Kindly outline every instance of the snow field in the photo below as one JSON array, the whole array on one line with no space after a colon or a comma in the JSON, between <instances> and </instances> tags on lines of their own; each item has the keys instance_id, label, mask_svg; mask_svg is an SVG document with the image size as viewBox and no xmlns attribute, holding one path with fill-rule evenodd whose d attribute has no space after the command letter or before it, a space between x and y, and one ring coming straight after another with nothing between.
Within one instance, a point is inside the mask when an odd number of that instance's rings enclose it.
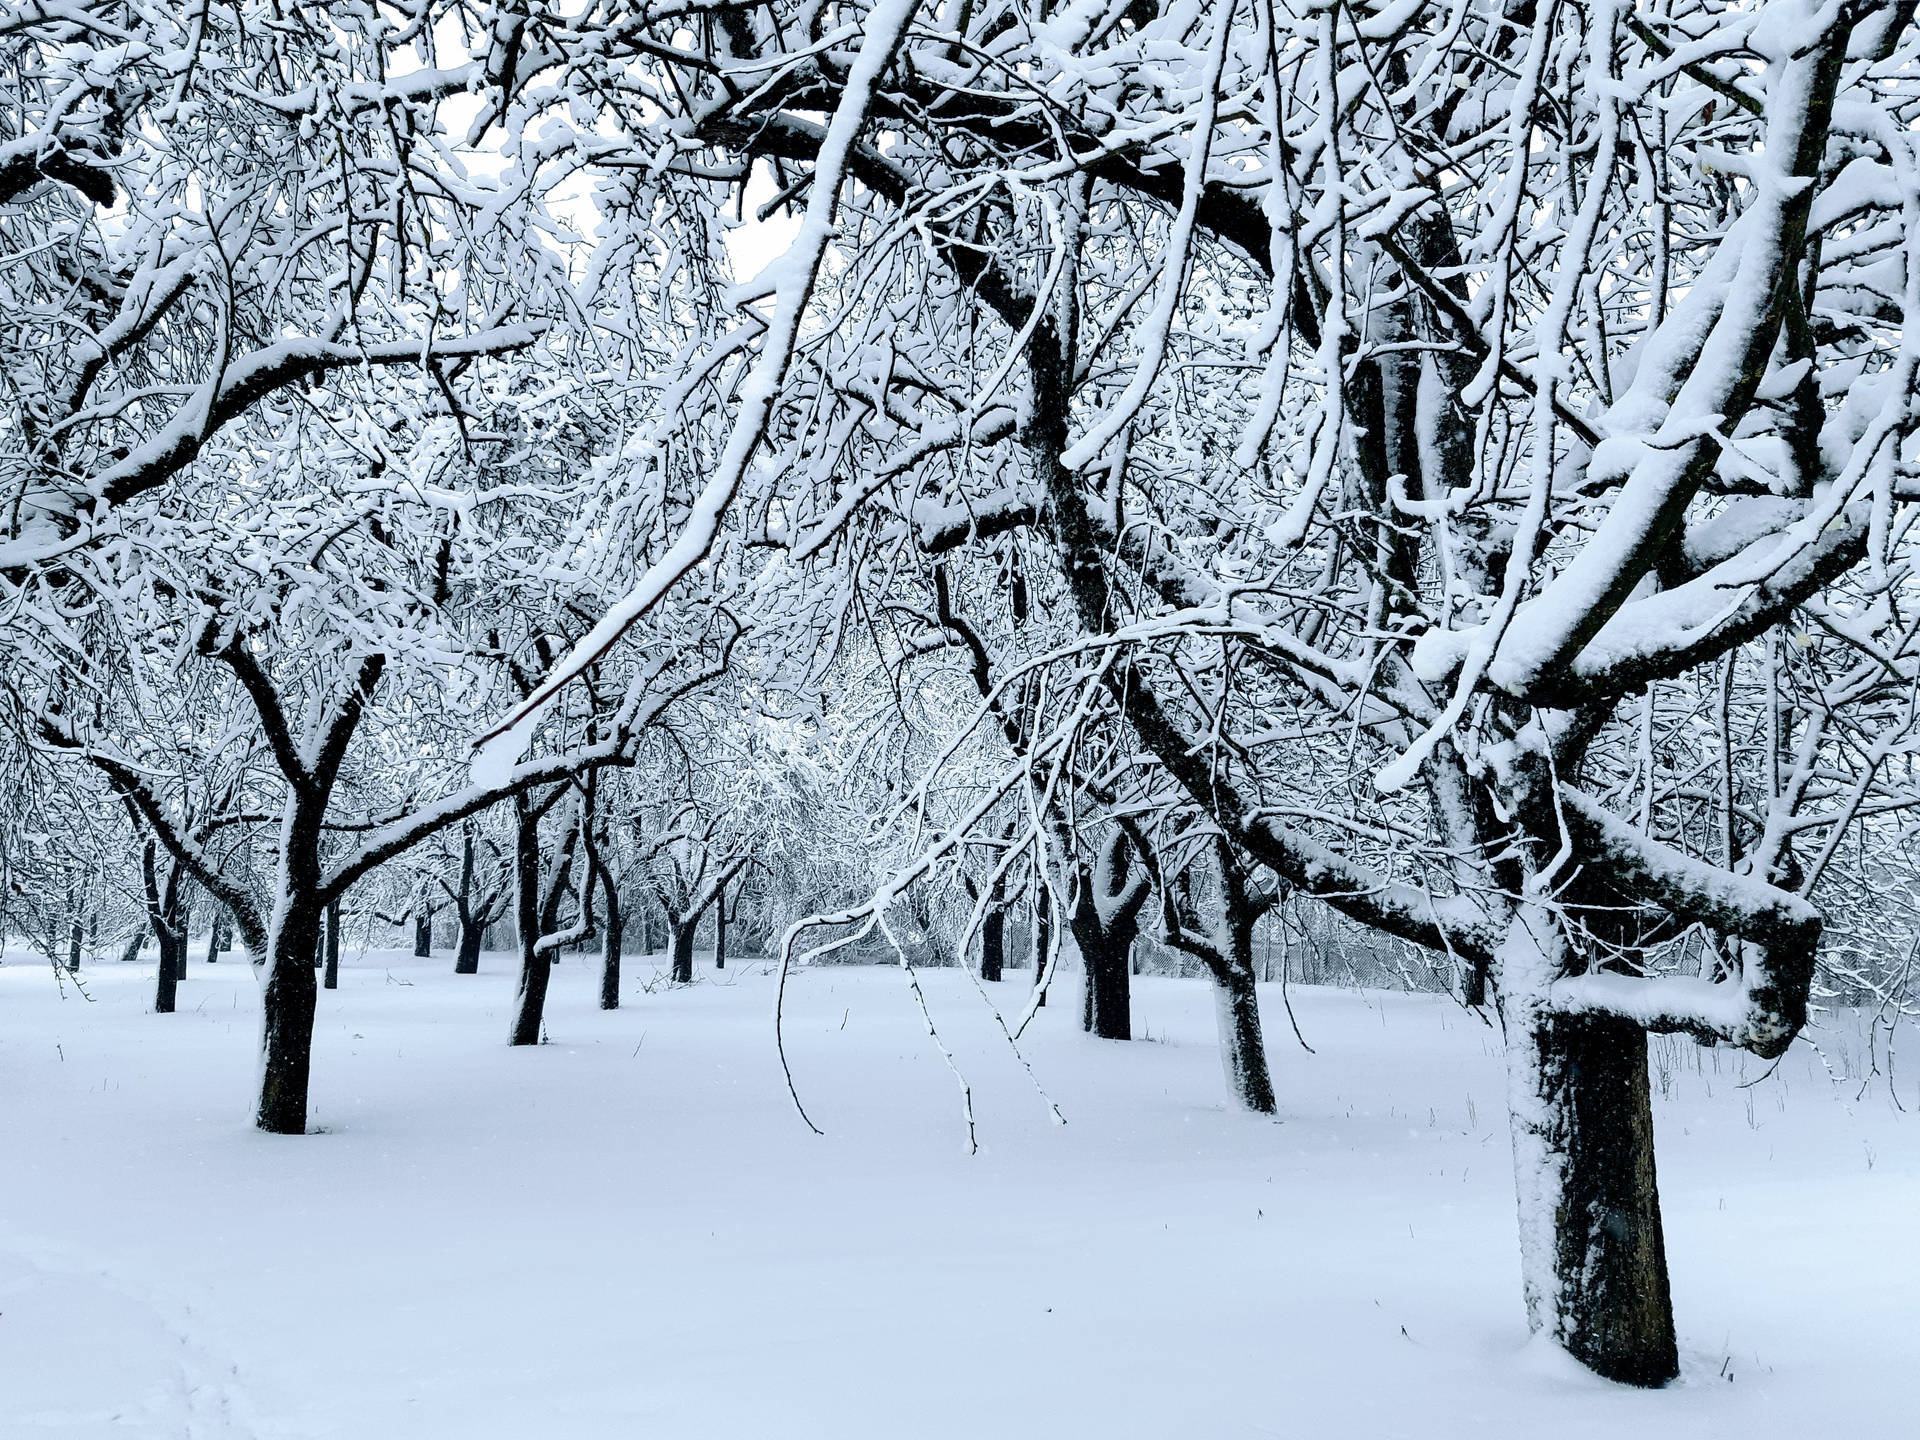
<instances>
[{"instance_id":1,"label":"snow field","mask_svg":"<svg viewBox=\"0 0 1920 1440\"><path fill-rule=\"evenodd\" d=\"M658 984L657 961L631 958L622 1010L597 1011L593 957L567 955L555 971L546 1047L509 1050L510 958L489 953L477 978L395 952L346 952L340 991L321 995L311 1136L265 1137L248 1124L259 996L245 964L193 962L176 1016L150 1015L151 964L89 968L87 1004L9 948L0 997L0 1436L377 1439L831 1437L1393 1437L1899 1435L1913 1424L1920 1311L1920 1118L1894 1109L1884 1084L1832 1081L1866 1064L1854 1017L1832 1023L1778 1066L1656 1039L1655 1076L1662 1187L1685 1377L1648 1394L1602 1383L1525 1344L1498 1034L1443 998L1293 988L1309 1056L1291 1038L1276 986L1261 989L1281 1118L1263 1121L1227 1109L1205 983L1136 979L1134 1044L1088 1039L1070 976L1023 1042L1068 1125L1056 1126L963 974L922 971L932 1010L973 1089L982 1152L965 1155L958 1092L898 972L849 966L798 973L789 986L788 1053L821 1139L792 1113L772 1050L772 977L740 962L677 991ZM1027 997L1024 971L991 990L1009 1012Z\"/></svg>"}]
</instances>

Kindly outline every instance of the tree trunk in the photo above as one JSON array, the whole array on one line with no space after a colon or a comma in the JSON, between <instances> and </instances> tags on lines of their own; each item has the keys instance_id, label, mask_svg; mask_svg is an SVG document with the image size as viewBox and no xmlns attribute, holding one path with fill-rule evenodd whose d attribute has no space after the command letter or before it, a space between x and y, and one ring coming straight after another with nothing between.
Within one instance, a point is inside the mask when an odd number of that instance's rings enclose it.
<instances>
[{"instance_id":1,"label":"tree trunk","mask_svg":"<svg viewBox=\"0 0 1920 1440\"><path fill-rule=\"evenodd\" d=\"M1075 930L1084 970L1083 1007L1083 1028L1102 1039L1131 1040L1130 993L1130 972L1131 936L1127 934L1110 934L1077 924Z\"/></svg>"},{"instance_id":2,"label":"tree trunk","mask_svg":"<svg viewBox=\"0 0 1920 1440\"><path fill-rule=\"evenodd\" d=\"M1536 1013L1508 1017L1508 1047L1513 1139L1520 1206L1523 1270L1530 1323L1587 1366L1608 1379L1646 1387L1664 1384L1679 1373L1658 1198L1645 1033L1635 1022L1613 1017L1568 1017Z\"/></svg>"},{"instance_id":3,"label":"tree trunk","mask_svg":"<svg viewBox=\"0 0 1920 1440\"><path fill-rule=\"evenodd\" d=\"M1103 1039L1131 1040L1130 983L1130 958L1138 926L1131 912L1122 907L1103 908L1095 887L1111 885L1127 873L1115 865L1110 856L1091 872L1081 872L1068 922L1083 963L1083 1028Z\"/></svg>"},{"instance_id":4,"label":"tree trunk","mask_svg":"<svg viewBox=\"0 0 1920 1440\"><path fill-rule=\"evenodd\" d=\"M265 1132L296 1135L305 1134L314 1021L318 990L313 962L321 941L320 907L307 903L287 903L269 942L269 972L263 994L262 1082L256 1125Z\"/></svg>"},{"instance_id":5,"label":"tree trunk","mask_svg":"<svg viewBox=\"0 0 1920 1440\"><path fill-rule=\"evenodd\" d=\"M428 909L415 917L414 957L419 958L430 958L432 951L432 910Z\"/></svg>"},{"instance_id":6,"label":"tree trunk","mask_svg":"<svg viewBox=\"0 0 1920 1440\"><path fill-rule=\"evenodd\" d=\"M603 870L601 878L605 928L602 935L602 971L600 985L599 1006L604 1010L618 1009L620 1002L623 918L616 888L611 875Z\"/></svg>"},{"instance_id":7,"label":"tree trunk","mask_svg":"<svg viewBox=\"0 0 1920 1440\"><path fill-rule=\"evenodd\" d=\"M1052 946L1052 924L1051 893L1043 883L1037 893L1034 904L1033 948L1034 952L1034 985L1039 991L1036 1003L1038 1008L1046 1005L1045 983L1049 956Z\"/></svg>"},{"instance_id":8,"label":"tree trunk","mask_svg":"<svg viewBox=\"0 0 1920 1440\"><path fill-rule=\"evenodd\" d=\"M340 938L340 916L339 905L337 901L326 908L324 937L325 963L323 987L330 990L338 989Z\"/></svg>"},{"instance_id":9,"label":"tree trunk","mask_svg":"<svg viewBox=\"0 0 1920 1440\"><path fill-rule=\"evenodd\" d=\"M190 909L185 903L175 906L175 930L177 942L174 948L174 958L176 981L185 981L188 977L189 932L190 928Z\"/></svg>"},{"instance_id":10,"label":"tree trunk","mask_svg":"<svg viewBox=\"0 0 1920 1440\"><path fill-rule=\"evenodd\" d=\"M1250 962L1246 966L1234 965L1207 966L1215 988L1220 1049L1229 1089L1236 1102L1249 1111L1261 1114L1275 1114L1277 1105L1265 1052L1253 973Z\"/></svg>"},{"instance_id":11,"label":"tree trunk","mask_svg":"<svg viewBox=\"0 0 1920 1440\"><path fill-rule=\"evenodd\" d=\"M714 965L716 970L724 969L726 958L727 924L726 893L724 885L718 889L715 928L715 946Z\"/></svg>"},{"instance_id":12,"label":"tree trunk","mask_svg":"<svg viewBox=\"0 0 1920 1440\"><path fill-rule=\"evenodd\" d=\"M184 951L185 941L169 933L163 922L156 921L153 927L159 951L154 1008L157 1014L175 1013L177 1005L177 990L180 968L176 952Z\"/></svg>"},{"instance_id":13,"label":"tree trunk","mask_svg":"<svg viewBox=\"0 0 1920 1440\"><path fill-rule=\"evenodd\" d=\"M454 973L464 975L476 974L487 926L477 920L462 920L459 928Z\"/></svg>"},{"instance_id":14,"label":"tree trunk","mask_svg":"<svg viewBox=\"0 0 1920 1440\"><path fill-rule=\"evenodd\" d=\"M83 935L83 922L76 914L71 923L67 968L70 973L76 973L80 970Z\"/></svg>"},{"instance_id":15,"label":"tree trunk","mask_svg":"<svg viewBox=\"0 0 1920 1440\"><path fill-rule=\"evenodd\" d=\"M678 984L691 983L693 979L694 947L697 928L697 916L690 920L678 923L670 922L671 948L671 982Z\"/></svg>"},{"instance_id":16,"label":"tree trunk","mask_svg":"<svg viewBox=\"0 0 1920 1440\"><path fill-rule=\"evenodd\" d=\"M212 918L206 960L208 964L216 963L221 946L223 916L217 909Z\"/></svg>"},{"instance_id":17,"label":"tree trunk","mask_svg":"<svg viewBox=\"0 0 1920 1440\"><path fill-rule=\"evenodd\" d=\"M522 801L516 801L517 818L515 850L515 902L521 961L521 971L509 1044L515 1046L539 1044L551 968L550 953L538 951L540 932L540 858L538 846L538 820Z\"/></svg>"},{"instance_id":18,"label":"tree trunk","mask_svg":"<svg viewBox=\"0 0 1920 1440\"><path fill-rule=\"evenodd\" d=\"M998 907L989 909L982 918L980 975L983 980L998 982L1003 978L1005 934L1005 911Z\"/></svg>"},{"instance_id":19,"label":"tree trunk","mask_svg":"<svg viewBox=\"0 0 1920 1440\"><path fill-rule=\"evenodd\" d=\"M133 933L121 955L119 963L124 964L136 962L143 946L148 927L142 926Z\"/></svg>"}]
</instances>

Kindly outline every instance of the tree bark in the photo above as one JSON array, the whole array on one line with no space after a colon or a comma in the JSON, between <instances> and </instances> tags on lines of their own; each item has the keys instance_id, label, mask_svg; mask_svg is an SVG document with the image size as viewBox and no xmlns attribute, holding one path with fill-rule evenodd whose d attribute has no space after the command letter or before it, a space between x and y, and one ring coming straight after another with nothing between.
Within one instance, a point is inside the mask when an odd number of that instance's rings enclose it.
<instances>
[{"instance_id":1,"label":"tree bark","mask_svg":"<svg viewBox=\"0 0 1920 1440\"><path fill-rule=\"evenodd\" d=\"M154 928L159 951L154 1008L157 1014L175 1013L177 1006L178 966L175 953L180 944L157 923Z\"/></svg>"},{"instance_id":2,"label":"tree bark","mask_svg":"<svg viewBox=\"0 0 1920 1440\"><path fill-rule=\"evenodd\" d=\"M1221 1055L1229 1090L1238 1104L1253 1113L1275 1114L1277 1105L1265 1051L1253 972L1250 960L1246 965L1208 966L1215 989Z\"/></svg>"},{"instance_id":3,"label":"tree bark","mask_svg":"<svg viewBox=\"0 0 1920 1440\"><path fill-rule=\"evenodd\" d=\"M996 906L986 911L981 924L981 950L980 975L983 980L998 982L1003 978L1005 934L1005 910Z\"/></svg>"},{"instance_id":4,"label":"tree bark","mask_svg":"<svg viewBox=\"0 0 1920 1440\"><path fill-rule=\"evenodd\" d=\"M186 942L183 928L179 924L180 907L178 903L179 869L177 862L172 865L164 890L158 876L158 841L149 837L142 848L142 878L146 910L159 952L156 975L155 1014L175 1013L177 1001L177 988Z\"/></svg>"},{"instance_id":5,"label":"tree bark","mask_svg":"<svg viewBox=\"0 0 1920 1440\"><path fill-rule=\"evenodd\" d=\"M188 977L190 910L186 904L178 902L176 890L176 902L174 906L174 925L177 941L174 951L176 981L185 981Z\"/></svg>"},{"instance_id":6,"label":"tree bark","mask_svg":"<svg viewBox=\"0 0 1920 1440\"><path fill-rule=\"evenodd\" d=\"M516 798L515 875L516 922L519 935L521 971L509 1044L515 1046L538 1045L550 975L550 955L537 949L540 936L540 858L538 846L538 817L522 799Z\"/></svg>"},{"instance_id":7,"label":"tree bark","mask_svg":"<svg viewBox=\"0 0 1920 1440\"><path fill-rule=\"evenodd\" d=\"M468 975L477 973L487 924L478 920L462 920L459 931L454 974Z\"/></svg>"},{"instance_id":8,"label":"tree bark","mask_svg":"<svg viewBox=\"0 0 1920 1440\"><path fill-rule=\"evenodd\" d=\"M677 984L687 984L693 981L694 948L698 917L689 920L669 922L671 938L671 982Z\"/></svg>"},{"instance_id":9,"label":"tree bark","mask_svg":"<svg viewBox=\"0 0 1920 1440\"><path fill-rule=\"evenodd\" d=\"M81 958L83 935L83 922L77 914L71 922L67 966L68 972L77 974L81 966Z\"/></svg>"},{"instance_id":10,"label":"tree bark","mask_svg":"<svg viewBox=\"0 0 1920 1440\"><path fill-rule=\"evenodd\" d=\"M1099 862L1091 869L1080 869L1068 922L1081 956L1083 969L1083 1028L1103 1039L1131 1040L1131 953L1138 933L1140 908L1149 890L1132 859L1131 842L1118 832L1104 845Z\"/></svg>"},{"instance_id":11,"label":"tree bark","mask_svg":"<svg viewBox=\"0 0 1920 1440\"><path fill-rule=\"evenodd\" d=\"M1645 1033L1635 1022L1609 1016L1560 1017L1516 1006L1507 1023L1513 1137L1527 1306L1531 1325L1603 1377L1640 1386L1660 1386L1679 1373L1657 1186Z\"/></svg>"},{"instance_id":12,"label":"tree bark","mask_svg":"<svg viewBox=\"0 0 1920 1440\"><path fill-rule=\"evenodd\" d=\"M419 958L430 958L432 953L432 911L429 907L415 916L414 957Z\"/></svg>"},{"instance_id":13,"label":"tree bark","mask_svg":"<svg viewBox=\"0 0 1920 1440\"><path fill-rule=\"evenodd\" d=\"M602 936L602 970L600 982L599 1006L605 1011L619 1008L622 964L622 932L623 920L616 886L611 874L602 869L601 884L605 926Z\"/></svg>"},{"instance_id":14,"label":"tree bark","mask_svg":"<svg viewBox=\"0 0 1920 1440\"><path fill-rule=\"evenodd\" d=\"M727 927L726 888L723 884L717 892L716 907L714 965L716 970L724 970L726 959Z\"/></svg>"},{"instance_id":15,"label":"tree bark","mask_svg":"<svg viewBox=\"0 0 1920 1440\"><path fill-rule=\"evenodd\" d=\"M1033 905L1034 932L1033 937L1034 961L1034 985L1039 991L1036 1002L1038 1008L1046 1005L1046 990L1045 985L1049 956L1052 946L1052 922L1051 893L1042 880Z\"/></svg>"},{"instance_id":16,"label":"tree bark","mask_svg":"<svg viewBox=\"0 0 1920 1440\"><path fill-rule=\"evenodd\" d=\"M321 908L307 900L288 901L270 938L267 980L263 992L262 1082L256 1125L272 1134L305 1134L314 1020L318 990L313 960L321 941Z\"/></svg>"},{"instance_id":17,"label":"tree bark","mask_svg":"<svg viewBox=\"0 0 1920 1440\"><path fill-rule=\"evenodd\" d=\"M1083 1029L1103 1039L1131 1040L1130 975L1131 934L1111 934L1094 925L1083 925L1077 916L1073 927L1084 970L1083 1003Z\"/></svg>"},{"instance_id":18,"label":"tree bark","mask_svg":"<svg viewBox=\"0 0 1920 1440\"><path fill-rule=\"evenodd\" d=\"M338 989L340 940L340 904L336 901L326 907L324 932L325 962L323 988L330 990Z\"/></svg>"}]
</instances>

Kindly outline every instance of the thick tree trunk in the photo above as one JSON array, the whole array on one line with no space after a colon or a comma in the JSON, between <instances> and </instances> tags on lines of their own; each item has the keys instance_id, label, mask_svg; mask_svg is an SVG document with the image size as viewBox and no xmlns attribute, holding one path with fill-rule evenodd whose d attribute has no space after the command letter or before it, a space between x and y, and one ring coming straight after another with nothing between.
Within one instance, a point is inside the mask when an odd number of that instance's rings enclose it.
<instances>
[{"instance_id":1,"label":"thick tree trunk","mask_svg":"<svg viewBox=\"0 0 1920 1440\"><path fill-rule=\"evenodd\" d=\"M521 971L509 1044L515 1046L539 1044L551 967L550 954L537 949L540 936L540 863L537 820L521 803L516 831L515 860L515 899L521 961Z\"/></svg>"},{"instance_id":2,"label":"thick tree trunk","mask_svg":"<svg viewBox=\"0 0 1920 1440\"><path fill-rule=\"evenodd\" d=\"M1659 1386L1678 1375L1678 1363L1657 1187L1645 1033L1635 1022L1611 1017L1534 1016L1509 1016L1508 1045L1512 1122L1527 1303L1531 1324L1603 1377L1640 1386Z\"/></svg>"},{"instance_id":3,"label":"thick tree trunk","mask_svg":"<svg viewBox=\"0 0 1920 1440\"><path fill-rule=\"evenodd\" d=\"M143 946L148 927L143 926L134 931L120 957L119 963L124 964L136 962Z\"/></svg>"},{"instance_id":4,"label":"thick tree trunk","mask_svg":"<svg viewBox=\"0 0 1920 1440\"><path fill-rule=\"evenodd\" d=\"M415 916L414 954L415 958L430 958L432 951L432 911L429 909Z\"/></svg>"},{"instance_id":5,"label":"thick tree trunk","mask_svg":"<svg viewBox=\"0 0 1920 1440\"><path fill-rule=\"evenodd\" d=\"M479 960L487 926L477 921L463 920L460 924L457 946L454 973L464 975L478 973Z\"/></svg>"},{"instance_id":6,"label":"thick tree trunk","mask_svg":"<svg viewBox=\"0 0 1920 1440\"><path fill-rule=\"evenodd\" d=\"M717 971L725 968L727 935L727 916L725 887L721 886L718 892L716 905L714 966Z\"/></svg>"},{"instance_id":7,"label":"thick tree trunk","mask_svg":"<svg viewBox=\"0 0 1920 1440\"><path fill-rule=\"evenodd\" d=\"M265 1132L302 1135L306 1128L313 1028L318 989L313 961L321 942L321 908L309 903L287 903L269 943L268 977L263 992L262 1082L256 1125Z\"/></svg>"},{"instance_id":8,"label":"thick tree trunk","mask_svg":"<svg viewBox=\"0 0 1920 1440\"><path fill-rule=\"evenodd\" d=\"M694 947L697 928L697 916L692 919L678 923L670 923L671 943L671 967L670 978L672 983L683 984L691 983L693 979Z\"/></svg>"},{"instance_id":9,"label":"thick tree trunk","mask_svg":"<svg viewBox=\"0 0 1920 1440\"><path fill-rule=\"evenodd\" d=\"M986 912L981 921L981 950L980 975L983 980L998 982L1003 978L1005 935L1005 911L995 906Z\"/></svg>"},{"instance_id":10,"label":"thick tree trunk","mask_svg":"<svg viewBox=\"0 0 1920 1440\"><path fill-rule=\"evenodd\" d=\"M1265 1052L1253 973L1250 963L1246 966L1226 965L1208 967L1215 989L1220 1050L1230 1092L1239 1106L1258 1114L1274 1114L1277 1106Z\"/></svg>"},{"instance_id":11,"label":"thick tree trunk","mask_svg":"<svg viewBox=\"0 0 1920 1440\"><path fill-rule=\"evenodd\" d=\"M620 1002L623 918L616 888L610 874L602 872L602 896L605 925L602 935L602 970L600 983L599 1006L604 1010L618 1009Z\"/></svg>"},{"instance_id":12,"label":"thick tree trunk","mask_svg":"<svg viewBox=\"0 0 1920 1440\"><path fill-rule=\"evenodd\" d=\"M1084 971L1083 1006L1083 1028L1102 1039L1131 1040L1130 977L1131 935L1087 934L1089 927L1075 925Z\"/></svg>"},{"instance_id":13,"label":"thick tree trunk","mask_svg":"<svg viewBox=\"0 0 1920 1440\"><path fill-rule=\"evenodd\" d=\"M327 907L325 915L325 960L323 988L331 990L338 988L340 939L340 919L339 904L335 902Z\"/></svg>"}]
</instances>

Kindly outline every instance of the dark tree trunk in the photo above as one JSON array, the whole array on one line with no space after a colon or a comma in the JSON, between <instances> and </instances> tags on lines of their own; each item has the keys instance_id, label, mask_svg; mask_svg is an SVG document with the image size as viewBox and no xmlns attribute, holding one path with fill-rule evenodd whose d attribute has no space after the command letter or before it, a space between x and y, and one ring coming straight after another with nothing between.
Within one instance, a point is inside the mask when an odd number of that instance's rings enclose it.
<instances>
[{"instance_id":1,"label":"dark tree trunk","mask_svg":"<svg viewBox=\"0 0 1920 1440\"><path fill-rule=\"evenodd\" d=\"M184 941L169 934L163 924L155 924L154 931L159 951L154 1008L156 1013L165 1014L175 1013L177 1005L177 991L179 972L177 953L184 950Z\"/></svg>"},{"instance_id":2,"label":"dark tree trunk","mask_svg":"<svg viewBox=\"0 0 1920 1440\"><path fill-rule=\"evenodd\" d=\"M1096 919L1092 925L1082 925L1077 916L1074 931L1084 967L1083 1028L1103 1039L1131 1040L1130 993L1130 959L1133 936L1125 930L1112 934L1100 928Z\"/></svg>"},{"instance_id":3,"label":"dark tree trunk","mask_svg":"<svg viewBox=\"0 0 1920 1440\"><path fill-rule=\"evenodd\" d=\"M70 973L78 973L81 966L81 959L83 935L83 922L76 914L71 923L67 968Z\"/></svg>"},{"instance_id":4,"label":"dark tree trunk","mask_svg":"<svg viewBox=\"0 0 1920 1440\"><path fill-rule=\"evenodd\" d=\"M1148 889L1132 872L1130 843L1117 834L1104 849L1100 863L1091 871L1081 870L1067 921L1083 961L1083 1028L1102 1039L1131 1040L1131 955L1138 928L1138 913Z\"/></svg>"},{"instance_id":5,"label":"dark tree trunk","mask_svg":"<svg viewBox=\"0 0 1920 1440\"><path fill-rule=\"evenodd\" d=\"M516 800L515 874L516 923L519 934L521 971L510 1040L512 1046L537 1045L540 1041L546 995L550 978L550 955L537 947L541 933L540 912L540 858L538 844L538 817L523 800Z\"/></svg>"},{"instance_id":6,"label":"dark tree trunk","mask_svg":"<svg viewBox=\"0 0 1920 1440\"><path fill-rule=\"evenodd\" d=\"M1612 1017L1535 1015L1529 1025L1509 1029L1510 1065L1516 1064L1515 1151L1522 1196L1522 1235L1529 1308L1535 1324L1577 1359L1605 1378L1641 1386L1661 1385L1678 1375L1678 1362L1657 1189L1645 1032L1633 1021Z\"/></svg>"},{"instance_id":7,"label":"dark tree trunk","mask_svg":"<svg viewBox=\"0 0 1920 1440\"><path fill-rule=\"evenodd\" d=\"M671 983L687 984L693 981L694 948L697 925L697 917L678 923L670 922L671 946Z\"/></svg>"},{"instance_id":8,"label":"dark tree trunk","mask_svg":"<svg viewBox=\"0 0 1920 1440\"><path fill-rule=\"evenodd\" d=\"M1476 959L1462 968L1462 1003L1471 1007L1484 1007L1487 1002L1487 968L1484 962Z\"/></svg>"},{"instance_id":9,"label":"dark tree trunk","mask_svg":"<svg viewBox=\"0 0 1920 1440\"><path fill-rule=\"evenodd\" d=\"M323 988L331 990L338 989L340 940L340 913L338 901L328 905L325 914L325 962Z\"/></svg>"},{"instance_id":10,"label":"dark tree trunk","mask_svg":"<svg viewBox=\"0 0 1920 1440\"><path fill-rule=\"evenodd\" d=\"M602 934L602 971L600 983L599 1006L604 1010L618 1009L620 1002L623 918L616 887L612 875L603 870L600 875L605 927Z\"/></svg>"},{"instance_id":11,"label":"dark tree trunk","mask_svg":"<svg viewBox=\"0 0 1920 1440\"><path fill-rule=\"evenodd\" d=\"M207 950L206 963L210 964L217 963L218 955L222 947L222 931L224 917L217 909L212 918L210 926L209 944Z\"/></svg>"},{"instance_id":12,"label":"dark tree trunk","mask_svg":"<svg viewBox=\"0 0 1920 1440\"><path fill-rule=\"evenodd\" d=\"M146 910L159 952L156 976L155 1013L175 1013L178 981L183 967L186 940L179 897L180 872L177 863L171 867L164 889L160 884L158 870L158 842L149 837L142 849L142 877Z\"/></svg>"},{"instance_id":13,"label":"dark tree trunk","mask_svg":"<svg viewBox=\"0 0 1920 1440\"><path fill-rule=\"evenodd\" d=\"M1046 988L1047 968L1052 945L1052 914L1050 890L1042 883L1036 895L1033 908L1033 941L1034 985L1038 989L1037 1006L1044 1007L1046 1003Z\"/></svg>"},{"instance_id":14,"label":"dark tree trunk","mask_svg":"<svg viewBox=\"0 0 1920 1440\"><path fill-rule=\"evenodd\" d=\"M143 946L147 931L147 927L142 926L134 931L120 957L119 963L124 964L136 962Z\"/></svg>"},{"instance_id":15,"label":"dark tree trunk","mask_svg":"<svg viewBox=\"0 0 1920 1440\"><path fill-rule=\"evenodd\" d=\"M174 926L177 938L174 954L176 981L185 981L188 977L189 932L190 928L190 909L184 904L177 904L175 908Z\"/></svg>"},{"instance_id":16,"label":"dark tree trunk","mask_svg":"<svg viewBox=\"0 0 1920 1440\"><path fill-rule=\"evenodd\" d=\"M724 885L718 890L715 926L715 946L714 965L716 970L724 969L726 960L727 920L726 889Z\"/></svg>"},{"instance_id":17,"label":"dark tree trunk","mask_svg":"<svg viewBox=\"0 0 1920 1440\"><path fill-rule=\"evenodd\" d=\"M321 907L306 900L287 903L270 940L268 977L263 992L263 1067L260 1099L256 1122L259 1129L278 1134L305 1134L313 1032L318 989L313 961L321 945Z\"/></svg>"},{"instance_id":18,"label":"dark tree trunk","mask_svg":"<svg viewBox=\"0 0 1920 1440\"><path fill-rule=\"evenodd\" d=\"M997 982L1003 979L1005 935L1005 910L996 906L988 910L982 919L980 976L984 980Z\"/></svg>"},{"instance_id":19,"label":"dark tree trunk","mask_svg":"<svg viewBox=\"0 0 1920 1440\"><path fill-rule=\"evenodd\" d=\"M415 916L414 954L415 958L430 958L432 953L432 909L427 909Z\"/></svg>"},{"instance_id":20,"label":"dark tree trunk","mask_svg":"<svg viewBox=\"0 0 1920 1440\"><path fill-rule=\"evenodd\" d=\"M487 926L479 920L463 920L460 925L457 946L454 973L464 975L477 974Z\"/></svg>"},{"instance_id":21,"label":"dark tree trunk","mask_svg":"<svg viewBox=\"0 0 1920 1440\"><path fill-rule=\"evenodd\" d=\"M1257 1114L1275 1114L1277 1105L1265 1051L1250 955L1245 965L1231 964L1208 967L1216 992L1221 1056L1231 1094L1240 1106Z\"/></svg>"}]
</instances>

